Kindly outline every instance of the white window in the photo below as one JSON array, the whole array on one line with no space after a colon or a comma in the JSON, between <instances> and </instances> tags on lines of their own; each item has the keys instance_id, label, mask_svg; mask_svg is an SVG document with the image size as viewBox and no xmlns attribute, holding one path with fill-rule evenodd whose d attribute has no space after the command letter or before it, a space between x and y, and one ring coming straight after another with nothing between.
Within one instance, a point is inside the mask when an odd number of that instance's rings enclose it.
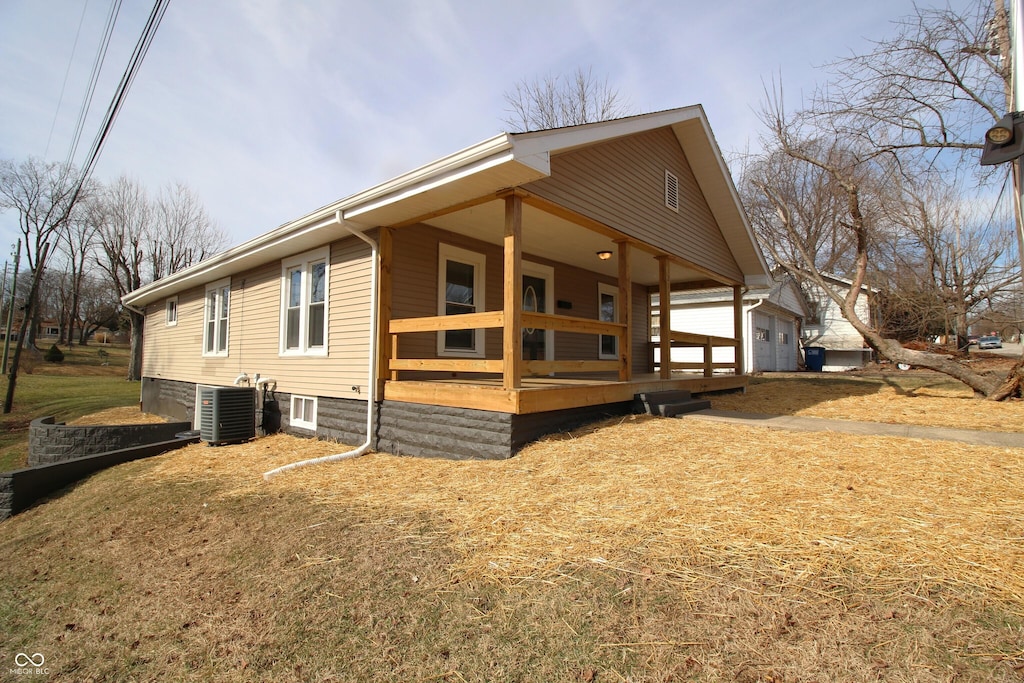
<instances>
[{"instance_id":1,"label":"white window","mask_svg":"<svg viewBox=\"0 0 1024 683\"><path fill-rule=\"evenodd\" d=\"M438 315L457 315L484 311L485 255L444 244L439 244ZM484 329L442 330L438 334L438 355L484 357Z\"/></svg>"},{"instance_id":2,"label":"white window","mask_svg":"<svg viewBox=\"0 0 1024 683\"><path fill-rule=\"evenodd\" d=\"M165 306L165 318L166 326L175 326L177 323L177 317L178 297L173 297L168 299L167 300Z\"/></svg>"},{"instance_id":3,"label":"white window","mask_svg":"<svg viewBox=\"0 0 1024 683\"><path fill-rule=\"evenodd\" d=\"M761 342L766 342L770 341L770 332L767 328L755 327L755 340Z\"/></svg>"},{"instance_id":4,"label":"white window","mask_svg":"<svg viewBox=\"0 0 1024 683\"><path fill-rule=\"evenodd\" d=\"M282 355L327 355L328 305L329 249L324 248L282 261L282 281L280 339L280 351Z\"/></svg>"},{"instance_id":5,"label":"white window","mask_svg":"<svg viewBox=\"0 0 1024 683\"><path fill-rule=\"evenodd\" d=\"M307 429L315 432L317 428L317 419L318 401L316 397L298 396L292 395L291 400L290 417L289 422L292 427Z\"/></svg>"},{"instance_id":6,"label":"white window","mask_svg":"<svg viewBox=\"0 0 1024 683\"><path fill-rule=\"evenodd\" d=\"M599 306L599 320L603 322L618 322L618 308L617 301L619 288L599 282L598 286ZM611 335L599 335L599 359L618 359L618 337Z\"/></svg>"},{"instance_id":7,"label":"white window","mask_svg":"<svg viewBox=\"0 0 1024 683\"><path fill-rule=\"evenodd\" d=\"M203 356L228 356L228 334L230 287L230 278L206 286L206 293L204 317L204 337Z\"/></svg>"},{"instance_id":8,"label":"white window","mask_svg":"<svg viewBox=\"0 0 1024 683\"><path fill-rule=\"evenodd\" d=\"M665 174L665 205L672 210L678 212L679 208L679 186L678 177L670 171L666 169Z\"/></svg>"}]
</instances>

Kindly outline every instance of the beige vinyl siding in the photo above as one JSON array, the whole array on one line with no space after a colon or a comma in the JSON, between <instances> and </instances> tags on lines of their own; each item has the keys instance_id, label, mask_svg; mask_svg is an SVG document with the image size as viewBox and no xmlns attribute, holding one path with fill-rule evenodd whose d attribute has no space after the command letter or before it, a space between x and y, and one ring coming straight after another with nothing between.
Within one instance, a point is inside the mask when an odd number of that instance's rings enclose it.
<instances>
[{"instance_id":1,"label":"beige vinyl siding","mask_svg":"<svg viewBox=\"0 0 1024 683\"><path fill-rule=\"evenodd\" d=\"M693 172L674 134L667 128L647 132L554 156L551 160L551 176L524 186L529 191L610 226L624 233L725 276L742 282L743 276L699 187ZM665 170L675 173L679 182L679 213L665 206Z\"/></svg>"},{"instance_id":2,"label":"beige vinyl siding","mask_svg":"<svg viewBox=\"0 0 1024 683\"><path fill-rule=\"evenodd\" d=\"M438 315L438 244L443 243L485 255L486 260L485 287L485 311L501 310L503 303L503 262L502 247L423 225L395 230L393 253L393 286L392 317L398 319ZM616 286L615 280L590 271L531 255L526 244L523 260L554 268L554 314L591 319L599 319L598 282ZM633 316L634 372L646 372L646 345L649 329L647 292L644 287L635 284L633 296ZM594 335L554 332L555 360L596 360L598 356L598 337ZM400 342L400 356L404 358L436 358L436 333L402 335ZM501 330L487 330L486 358L501 359ZM572 309L557 308L557 301L571 302Z\"/></svg>"},{"instance_id":3,"label":"beige vinyl siding","mask_svg":"<svg viewBox=\"0 0 1024 683\"><path fill-rule=\"evenodd\" d=\"M650 318L651 312L650 297L646 288L640 285L634 285L632 295L632 361L631 365L633 374L643 374L649 372L653 372L653 368L648 367L648 360L650 337Z\"/></svg>"},{"instance_id":4,"label":"beige vinyl siding","mask_svg":"<svg viewBox=\"0 0 1024 683\"><path fill-rule=\"evenodd\" d=\"M164 302L148 306L144 350L144 376L218 385L230 385L240 372L276 379L278 391L307 395L365 399L367 386L367 360L369 349L369 310L371 267L369 246L355 238L331 244L328 299L328 356L280 356L281 292L282 262L277 260L231 278L228 357L219 358L203 357L202 350L204 287L178 294L178 325L171 327L164 326ZM359 393L352 391L353 386L360 387Z\"/></svg>"},{"instance_id":5,"label":"beige vinyl siding","mask_svg":"<svg viewBox=\"0 0 1024 683\"><path fill-rule=\"evenodd\" d=\"M424 225L396 230L394 238L392 269L394 284L391 316L395 319L438 316L439 243L443 243L485 255L484 311L501 310L503 305L503 253L501 247ZM406 358L437 358L437 333L403 335L400 342L400 356ZM501 329L485 330L486 358L501 358Z\"/></svg>"}]
</instances>

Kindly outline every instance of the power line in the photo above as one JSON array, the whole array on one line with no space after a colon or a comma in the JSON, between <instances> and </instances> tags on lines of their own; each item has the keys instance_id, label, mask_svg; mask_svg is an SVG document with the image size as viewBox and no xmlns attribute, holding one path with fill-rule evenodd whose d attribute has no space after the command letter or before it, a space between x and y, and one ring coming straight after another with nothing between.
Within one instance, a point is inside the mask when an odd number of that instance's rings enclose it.
<instances>
[{"instance_id":1,"label":"power line","mask_svg":"<svg viewBox=\"0 0 1024 683\"><path fill-rule=\"evenodd\" d=\"M88 0L83 5L83 9L80 18L70 56L66 69L58 102L49 133L43 157L47 158L54 130L62 105L71 68L73 64L85 16L89 5Z\"/></svg>"},{"instance_id":2,"label":"power line","mask_svg":"<svg viewBox=\"0 0 1024 683\"><path fill-rule=\"evenodd\" d=\"M68 154L65 161L66 166L70 166L74 161L86 119L89 112L105 59L116 21L120 11L121 0L113 0L109 9L103 34L94 59L86 92L80 109Z\"/></svg>"},{"instance_id":3,"label":"power line","mask_svg":"<svg viewBox=\"0 0 1024 683\"><path fill-rule=\"evenodd\" d=\"M83 168L81 186L89 176L97 160L108 135L151 44L156 32L169 4L169 0L156 0L138 42L118 85L117 89L104 118L104 121L93 143L85 165Z\"/></svg>"}]
</instances>

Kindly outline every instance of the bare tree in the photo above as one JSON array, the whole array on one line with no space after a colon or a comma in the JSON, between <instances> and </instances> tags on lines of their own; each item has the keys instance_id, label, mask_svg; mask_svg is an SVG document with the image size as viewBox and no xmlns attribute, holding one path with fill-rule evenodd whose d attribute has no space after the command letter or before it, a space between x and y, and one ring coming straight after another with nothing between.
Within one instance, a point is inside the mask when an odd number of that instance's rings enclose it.
<instances>
[{"instance_id":1,"label":"bare tree","mask_svg":"<svg viewBox=\"0 0 1024 683\"><path fill-rule=\"evenodd\" d=\"M981 395L998 399L1020 390L1020 366L1006 380L981 374L943 355L907 349L875 323L857 318L855 304L866 281L881 288L889 303L904 310L916 298L919 329L928 329L939 310L946 325L963 337L972 309L1000 296L1009 286L1005 243L952 204L943 204L929 187L935 174L946 176L940 185L947 194L963 194L952 187L964 177L986 180L976 160L982 142L979 132L1005 113L1010 80L1005 1L976 0L964 11L915 8L915 14L898 22L894 38L877 42L871 51L832 63L833 76L802 111L790 112L784 108L781 87L771 89L761 116L768 129L766 148L782 169L793 163L795 178L819 177L824 193L830 187L844 208L820 207L817 196L781 176L760 175L754 186L769 209L761 213L763 232L774 233L776 242L762 242L789 271L824 290L871 347L890 360L935 369L963 381ZM844 293L829 287L820 270L822 261L840 262L853 285ZM828 242L809 240L808 208L832 236ZM833 248L848 255L834 257ZM825 245L827 258L818 252Z\"/></svg>"},{"instance_id":2,"label":"bare tree","mask_svg":"<svg viewBox=\"0 0 1024 683\"><path fill-rule=\"evenodd\" d=\"M225 238L212 222L192 192L182 183L169 187L157 201L152 200L141 185L126 177L121 177L107 188L102 200L96 203L91 219L97 227L102 254L98 261L101 268L107 273L120 297L148 283L201 260L222 246ZM131 350L127 377L131 380L141 379L144 314L138 310L126 309L130 325Z\"/></svg>"},{"instance_id":3,"label":"bare tree","mask_svg":"<svg viewBox=\"0 0 1024 683\"><path fill-rule=\"evenodd\" d=\"M102 200L94 204L91 219L97 227L102 254L96 261L110 278L120 297L144 285L143 269L145 262L145 248L151 234L157 232L152 224L153 211L145 189L135 181L123 176L106 188ZM132 380L141 379L141 356L144 316L141 312L129 309L128 314L131 327L131 349L127 379Z\"/></svg>"},{"instance_id":4,"label":"bare tree","mask_svg":"<svg viewBox=\"0 0 1024 683\"><path fill-rule=\"evenodd\" d=\"M547 75L543 78L518 81L512 90L505 93L504 98L508 106L504 122L512 132L520 132L549 129L608 120L632 114L634 109L606 79L597 81L591 68L578 67L570 76Z\"/></svg>"},{"instance_id":5,"label":"bare tree","mask_svg":"<svg viewBox=\"0 0 1024 683\"><path fill-rule=\"evenodd\" d=\"M952 150L971 152L984 146L977 128L987 128L1008 110L1011 85L1007 16L1004 0L975 0L961 11L916 6L914 14L896 21L897 31L892 38L876 42L871 52L834 61L828 68L835 77L817 93L810 109L828 120L828 126L840 133L850 144L891 151Z\"/></svg>"},{"instance_id":6,"label":"bare tree","mask_svg":"<svg viewBox=\"0 0 1024 683\"><path fill-rule=\"evenodd\" d=\"M197 196L187 185L179 182L169 185L163 189L154 206L156 224L160 227L158 237L150 236L150 277L155 280L202 260L223 249L227 242L226 235L215 225Z\"/></svg>"},{"instance_id":7,"label":"bare tree","mask_svg":"<svg viewBox=\"0 0 1024 683\"><path fill-rule=\"evenodd\" d=\"M888 239L890 273L916 274L916 281L892 282L885 290L895 293L901 290L926 294L915 299L904 297L906 301L921 307L922 318L930 308L933 317L942 313L945 332L956 334L958 349L966 350L968 343L967 335L970 319L979 309L986 307L1018 281L1017 269L1006 261L1012 245L1012 231L1003 223L970 214L977 211L959 190L956 183L950 185L934 172L913 185L896 179L893 185L896 200L883 205L885 220L901 238Z\"/></svg>"},{"instance_id":8,"label":"bare tree","mask_svg":"<svg viewBox=\"0 0 1024 683\"><path fill-rule=\"evenodd\" d=\"M17 213L26 265L32 276L24 311L12 360L3 412L8 414L12 408L21 353L26 344L33 344L35 326L38 316L36 303L48 256L59 232L63 227L81 188L80 176L70 167L29 158L19 164L8 160L0 161L0 210L12 210Z\"/></svg>"},{"instance_id":9,"label":"bare tree","mask_svg":"<svg viewBox=\"0 0 1024 683\"><path fill-rule=\"evenodd\" d=\"M98 227L90 217L92 199L78 203L72 211L65 227L60 233L57 245L65 275L62 296L65 303L65 320L62 326L62 338L69 345L73 342L76 329L78 330L78 342L81 346L87 343L87 336L82 334L81 315L80 307L83 287L87 276L87 268L94 262L98 239Z\"/></svg>"},{"instance_id":10,"label":"bare tree","mask_svg":"<svg viewBox=\"0 0 1024 683\"><path fill-rule=\"evenodd\" d=\"M766 243L773 259L799 281L812 283L836 303L843 315L873 349L892 361L936 370L968 384L980 396L1003 398L1009 389L1000 378L981 374L943 354L904 348L897 339L886 336L873 320L863 320L857 313L857 303L871 271L872 253L885 233L881 228L884 202L892 197L892 188L913 182L906 164L898 163L888 152L870 148L848 146L848 140L835 131L822 131L819 118L812 113L787 114L778 93L765 106L761 116L771 131L770 143L794 164L820 172L843 200L843 214L837 218L837 242L848 244L850 269L846 274L853 284L846 290L836 288L818 266L813 244L806 241L807 230L800 225L801 215L795 208L801 201L800 192L783 192L763 180L758 188L775 211L772 224L759 229L777 231L776 243L791 244L790 256Z\"/></svg>"},{"instance_id":11,"label":"bare tree","mask_svg":"<svg viewBox=\"0 0 1024 683\"><path fill-rule=\"evenodd\" d=\"M84 344L94 332L103 327L113 329L117 327L122 309L118 295L111 285L108 279L87 274L83 280L79 292L79 309L81 320L81 329L79 333L80 344Z\"/></svg>"}]
</instances>

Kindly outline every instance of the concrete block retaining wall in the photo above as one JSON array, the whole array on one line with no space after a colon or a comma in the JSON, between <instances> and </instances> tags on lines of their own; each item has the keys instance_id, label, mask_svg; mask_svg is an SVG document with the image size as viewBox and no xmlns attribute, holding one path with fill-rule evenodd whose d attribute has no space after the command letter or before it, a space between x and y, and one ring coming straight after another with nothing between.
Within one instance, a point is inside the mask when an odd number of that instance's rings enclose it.
<instances>
[{"instance_id":1,"label":"concrete block retaining wall","mask_svg":"<svg viewBox=\"0 0 1024 683\"><path fill-rule=\"evenodd\" d=\"M191 429L191 423L185 422L108 426L69 426L62 423L56 423L53 416L34 419L29 428L28 465L32 466L62 462L70 459L157 442L172 440L177 433Z\"/></svg>"},{"instance_id":2,"label":"concrete block retaining wall","mask_svg":"<svg viewBox=\"0 0 1024 683\"><path fill-rule=\"evenodd\" d=\"M25 509L41 498L69 485L97 471L123 463L160 454L197 442L198 438L169 440L126 448L64 461L0 473L0 521Z\"/></svg>"},{"instance_id":3,"label":"concrete block retaining wall","mask_svg":"<svg viewBox=\"0 0 1024 683\"><path fill-rule=\"evenodd\" d=\"M611 416L636 412L636 405L631 401L525 415L515 415L501 412L408 403L384 400L376 405L376 432L372 446L375 450L401 455L463 459L503 459L511 457L525 445L547 434L568 430L585 423ZM284 431L298 435L333 439L352 445L362 444L366 437L366 402L358 400L318 397L317 433L290 426L290 394L274 391L273 398L279 405ZM143 390L143 409L161 415L162 402L171 393L158 385L169 381L147 378L145 382L155 402L147 403L147 389ZM194 401L194 384L191 392L175 389L181 400Z\"/></svg>"}]
</instances>

